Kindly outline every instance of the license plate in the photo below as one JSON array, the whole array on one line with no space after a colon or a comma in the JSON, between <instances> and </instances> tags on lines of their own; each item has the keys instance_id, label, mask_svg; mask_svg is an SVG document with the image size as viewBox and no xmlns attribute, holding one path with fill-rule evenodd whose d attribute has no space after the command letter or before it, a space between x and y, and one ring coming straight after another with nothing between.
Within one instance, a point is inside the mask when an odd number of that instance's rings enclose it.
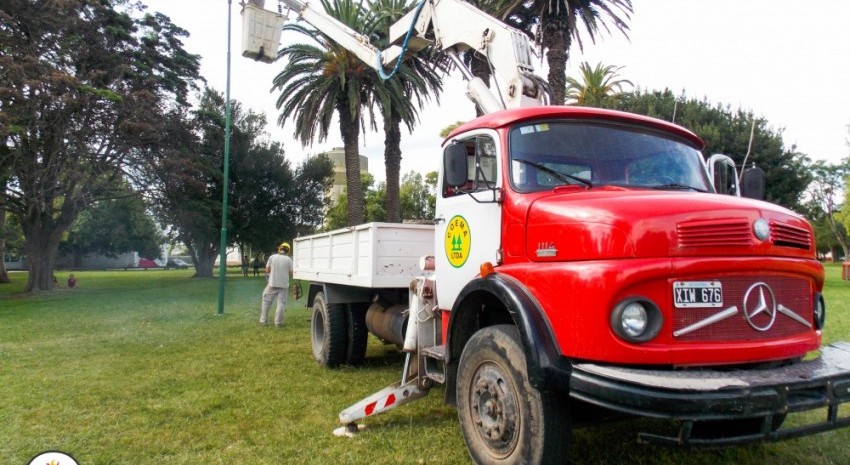
<instances>
[{"instance_id":1,"label":"license plate","mask_svg":"<svg viewBox=\"0 0 850 465\"><path fill-rule=\"evenodd\" d=\"M675 308L708 308L721 307L723 302L722 293L722 287L720 281L684 281L684 282L673 282L674 304Z\"/></svg>"}]
</instances>

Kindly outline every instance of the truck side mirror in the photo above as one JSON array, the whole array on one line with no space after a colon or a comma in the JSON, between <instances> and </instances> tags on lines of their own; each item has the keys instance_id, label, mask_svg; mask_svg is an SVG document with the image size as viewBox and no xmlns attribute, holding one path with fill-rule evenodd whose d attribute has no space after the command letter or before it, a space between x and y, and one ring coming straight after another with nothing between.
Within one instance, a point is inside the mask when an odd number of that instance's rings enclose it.
<instances>
[{"instance_id":1,"label":"truck side mirror","mask_svg":"<svg viewBox=\"0 0 850 465\"><path fill-rule=\"evenodd\" d=\"M766 176L764 171L761 168L755 167L743 170L741 182L741 196L759 200L763 200L765 195L765 182Z\"/></svg>"},{"instance_id":2,"label":"truck side mirror","mask_svg":"<svg viewBox=\"0 0 850 465\"><path fill-rule=\"evenodd\" d=\"M728 156L721 154L714 154L708 159L707 166L709 174L716 192L720 194L736 196L740 196L740 192L738 182L738 174L733 160Z\"/></svg>"},{"instance_id":3,"label":"truck side mirror","mask_svg":"<svg viewBox=\"0 0 850 465\"><path fill-rule=\"evenodd\" d=\"M445 148L443 156L443 164L445 184L451 187L459 187L464 185L468 179L468 163L466 147L462 144L457 142L452 142Z\"/></svg>"}]
</instances>

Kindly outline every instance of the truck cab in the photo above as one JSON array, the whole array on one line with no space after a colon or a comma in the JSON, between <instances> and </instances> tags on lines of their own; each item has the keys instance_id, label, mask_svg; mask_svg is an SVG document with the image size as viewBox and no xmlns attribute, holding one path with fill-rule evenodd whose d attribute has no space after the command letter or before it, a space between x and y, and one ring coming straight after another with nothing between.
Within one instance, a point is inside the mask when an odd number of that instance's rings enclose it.
<instances>
[{"instance_id":1,"label":"truck cab","mask_svg":"<svg viewBox=\"0 0 850 465\"><path fill-rule=\"evenodd\" d=\"M311 340L315 359L328 367L364 360L367 332L407 352L401 380L341 411L339 434L355 434L357 421L425 396L434 384L445 384L445 401L456 407L468 449L475 463L557 463L568 451L571 425L612 416L633 416L671 420L678 430L640 432L640 441L692 447L787 439L850 425L850 417L839 408L850 400L850 343L821 344L825 314L823 266L816 260L813 230L803 217L780 206L739 196L728 172L713 175L702 155L703 141L682 127L648 117L601 109L549 106L496 111L460 126L444 140L434 225L390 225L374 223L295 240L295 278L311 280L308 300L313 309ZM824 408L825 417L801 426L782 428L788 414ZM712 184L720 180L722 194Z\"/></svg>"},{"instance_id":2,"label":"truck cab","mask_svg":"<svg viewBox=\"0 0 850 465\"><path fill-rule=\"evenodd\" d=\"M540 305L562 356L606 363L679 366L760 363L798 358L821 345L823 268L815 258L813 231L803 217L770 203L715 193L702 156L702 140L683 128L657 120L624 113L576 107L543 107L496 112L460 127L446 139L446 170L437 204L436 246L444 245L445 253L437 253L438 299L441 308L455 309L461 289L479 275L482 262L515 279Z\"/></svg>"},{"instance_id":3,"label":"truck cab","mask_svg":"<svg viewBox=\"0 0 850 465\"><path fill-rule=\"evenodd\" d=\"M599 411L677 420L682 428L673 436L642 432L641 440L670 444L717 445L791 437L850 424L850 419L837 416L837 405L850 399L850 344L830 345L816 364L800 360L820 347L825 311L823 296L824 270L815 257L814 233L806 220L794 212L766 202L717 193L702 154L703 141L686 129L655 119L613 111L575 107L540 107L495 112L458 127L446 140L435 231L437 300L443 316L448 402L458 406L467 443L476 461L484 464L512 446L513 436L505 436L499 419L524 401L500 385L522 386L524 378L539 393L540 405L529 403L527 415L542 417L540 428L546 429L549 411L572 411L571 418L605 416ZM826 405L832 413L820 424L779 432L787 413ZM507 356L491 365L473 355L488 349L495 353L516 351L526 370L519 376L506 366L518 364ZM725 194L733 194L724 176Z\"/></svg>"}]
</instances>

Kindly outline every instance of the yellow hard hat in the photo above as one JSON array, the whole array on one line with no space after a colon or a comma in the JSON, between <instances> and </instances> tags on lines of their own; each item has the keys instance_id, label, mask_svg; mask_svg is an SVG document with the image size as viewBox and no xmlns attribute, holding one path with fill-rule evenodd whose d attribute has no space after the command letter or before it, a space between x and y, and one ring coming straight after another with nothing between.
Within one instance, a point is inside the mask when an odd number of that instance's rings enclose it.
<instances>
[{"instance_id":1,"label":"yellow hard hat","mask_svg":"<svg viewBox=\"0 0 850 465\"><path fill-rule=\"evenodd\" d=\"M290 251L291 249L290 245L286 242L282 242L279 246L278 249L279 252L285 249L285 251Z\"/></svg>"}]
</instances>

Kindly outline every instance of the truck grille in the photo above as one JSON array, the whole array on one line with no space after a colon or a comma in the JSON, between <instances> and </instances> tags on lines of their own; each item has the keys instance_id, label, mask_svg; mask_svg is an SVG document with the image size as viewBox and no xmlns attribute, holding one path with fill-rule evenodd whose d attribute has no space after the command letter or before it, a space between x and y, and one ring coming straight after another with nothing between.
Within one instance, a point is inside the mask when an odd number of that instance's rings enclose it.
<instances>
[{"instance_id":1,"label":"truck grille","mask_svg":"<svg viewBox=\"0 0 850 465\"><path fill-rule=\"evenodd\" d=\"M812 238L808 230L782 223L771 222L771 238L774 245L798 248L808 250L811 246L812 242Z\"/></svg>"},{"instance_id":2,"label":"truck grille","mask_svg":"<svg viewBox=\"0 0 850 465\"><path fill-rule=\"evenodd\" d=\"M753 244L753 235L750 222L746 219L734 219L686 222L677 224L678 247L714 247L749 246ZM774 246L781 247L789 247L807 250L811 248L812 242L812 235L807 229L771 220L771 241Z\"/></svg>"},{"instance_id":3,"label":"truck grille","mask_svg":"<svg viewBox=\"0 0 850 465\"><path fill-rule=\"evenodd\" d=\"M812 330L812 310L811 291L807 280L789 277L769 277L757 280L747 277L729 277L720 279L723 291L723 305L718 308L674 308L673 327L674 338L679 341L707 342L760 340L787 337ZM734 307L737 311L730 316L694 330L687 329L700 326L701 322L709 321L715 316ZM765 294L765 305L769 310L756 313L759 293ZM746 304L743 300L751 288L750 296ZM752 323L747 318L747 314L754 315ZM771 323L770 315L774 315Z\"/></svg>"},{"instance_id":4,"label":"truck grille","mask_svg":"<svg viewBox=\"0 0 850 465\"><path fill-rule=\"evenodd\" d=\"M731 246L737 245L742 246L750 245L752 236L749 222L745 219L729 219L725 220L702 221L681 223L677 225L678 245L682 247L698 247Z\"/></svg>"}]
</instances>

